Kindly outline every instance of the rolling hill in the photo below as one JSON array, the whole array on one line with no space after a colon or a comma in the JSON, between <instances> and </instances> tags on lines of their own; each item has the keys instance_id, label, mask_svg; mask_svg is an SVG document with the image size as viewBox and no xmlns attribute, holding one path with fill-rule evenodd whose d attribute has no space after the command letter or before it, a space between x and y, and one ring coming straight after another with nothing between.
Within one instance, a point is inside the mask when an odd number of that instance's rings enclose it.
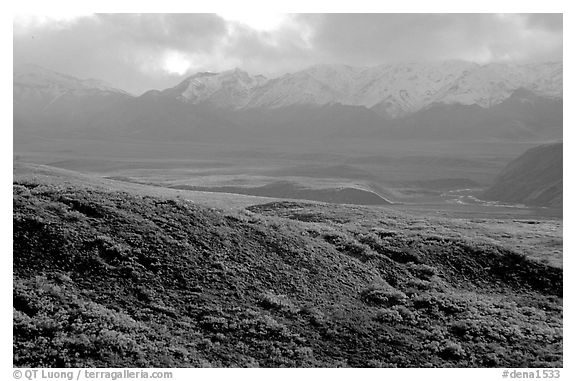
<instances>
[{"instance_id":1,"label":"rolling hill","mask_svg":"<svg viewBox=\"0 0 576 381\"><path fill-rule=\"evenodd\" d=\"M224 211L203 206L187 199L145 194L120 188L109 180L93 181L89 177L62 170L20 168L13 184L14 367L207 367L211 366L310 367L562 367L562 269L478 238L464 238L461 229L451 231L449 225L391 211L315 203L252 200L250 207Z\"/></svg>"},{"instance_id":2,"label":"rolling hill","mask_svg":"<svg viewBox=\"0 0 576 381\"><path fill-rule=\"evenodd\" d=\"M519 203L529 205L562 208L563 200L563 143L556 143L538 146L529 150L506 166L496 179L493 185L483 193L483 198L511 203Z\"/></svg>"}]
</instances>

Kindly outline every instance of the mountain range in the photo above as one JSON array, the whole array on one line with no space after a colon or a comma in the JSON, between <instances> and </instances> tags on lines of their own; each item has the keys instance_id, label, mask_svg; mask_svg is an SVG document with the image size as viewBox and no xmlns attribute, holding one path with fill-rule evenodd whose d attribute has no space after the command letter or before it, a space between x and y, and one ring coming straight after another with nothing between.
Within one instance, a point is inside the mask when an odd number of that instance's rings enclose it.
<instances>
[{"instance_id":1,"label":"mountain range","mask_svg":"<svg viewBox=\"0 0 576 381\"><path fill-rule=\"evenodd\" d=\"M392 64L366 68L337 65L321 65L272 79L261 76L252 76L238 69L219 73L201 73L191 76L174 88L166 91L165 95L175 95L184 102L195 104L208 103L221 108L247 109L260 108L278 108L300 105L324 106L334 104L361 106L372 109L389 118L398 118L427 108L434 104L477 105L486 109L507 100L516 90L523 88L543 97L562 98L562 65L557 63L518 65L496 64L483 65L459 61L448 61L437 63Z\"/></svg>"},{"instance_id":2,"label":"mountain range","mask_svg":"<svg viewBox=\"0 0 576 381\"><path fill-rule=\"evenodd\" d=\"M335 136L425 138L559 138L562 133L562 63L518 64L479 64L460 61L390 64L366 68L337 65L320 65L274 78L249 74L239 69L216 73L203 72L192 75L173 87L163 90L151 90L137 97L96 80L82 80L32 65L19 66L14 72L14 122L18 130L51 132L123 135L142 138L195 139L207 137L232 138L252 135L277 137L290 136L323 137Z\"/></svg>"}]
</instances>

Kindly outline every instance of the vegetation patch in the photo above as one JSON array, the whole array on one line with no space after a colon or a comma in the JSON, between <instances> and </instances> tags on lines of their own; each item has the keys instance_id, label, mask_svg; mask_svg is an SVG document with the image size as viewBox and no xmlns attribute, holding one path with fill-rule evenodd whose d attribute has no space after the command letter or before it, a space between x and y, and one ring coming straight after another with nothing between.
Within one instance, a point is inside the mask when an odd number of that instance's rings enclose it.
<instances>
[{"instance_id":1,"label":"vegetation patch","mask_svg":"<svg viewBox=\"0 0 576 381\"><path fill-rule=\"evenodd\" d=\"M451 237L428 239L422 230L414 231L412 218L351 207L295 203L273 203L250 208L250 212L224 212L177 199L145 196L71 183L52 183L45 179L15 179L13 197L14 267L13 314L13 365L19 367L361 367L561 367L563 363L562 300L562 270L497 245ZM314 215L312 223L290 217L296 213Z\"/></svg>"}]
</instances>

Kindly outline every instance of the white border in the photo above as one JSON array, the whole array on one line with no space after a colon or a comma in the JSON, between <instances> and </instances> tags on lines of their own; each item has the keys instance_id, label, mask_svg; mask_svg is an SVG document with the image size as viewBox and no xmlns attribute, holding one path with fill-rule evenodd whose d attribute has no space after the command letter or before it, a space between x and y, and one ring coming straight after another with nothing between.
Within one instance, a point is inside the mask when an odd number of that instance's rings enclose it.
<instances>
[{"instance_id":1,"label":"white border","mask_svg":"<svg viewBox=\"0 0 576 381\"><path fill-rule=\"evenodd\" d=\"M565 340L564 363L561 379L576 380L574 369L574 329L575 319L573 297L570 291L574 289L574 244L575 224L572 220L575 205L571 197L574 184L571 165L574 161L573 130L575 126L573 112L574 56L572 46L575 18L569 1L548 0L544 1L517 1L485 0L473 3L453 0L383 2L379 1L358 0L336 3L329 0L290 0L280 4L267 0L213 0L202 2L180 0L138 1L101 0L94 2L67 0L32 1L23 0L2 6L2 34L3 52L12 51L12 15L16 13L87 12L156 12L160 13L181 12L251 11L312 13L317 12L355 12L466 13L500 12L535 13L564 13L564 35L569 37L564 40L564 104L570 106L565 110L564 129L564 246L565 300L564 336ZM6 54L2 60L2 99L1 158L2 180L0 190L2 248L0 293L2 302L0 317L2 337L0 348L1 370L4 379L12 379L12 311L12 220L11 185L9 181L12 177L12 62ZM330 379L349 379L358 377L380 380L392 379L485 380L501 380L501 369L441 369L437 370L417 369L319 369L257 370L211 369L175 369L175 379L188 380L206 378L241 380L268 380L272 377L279 380L323 378Z\"/></svg>"}]
</instances>

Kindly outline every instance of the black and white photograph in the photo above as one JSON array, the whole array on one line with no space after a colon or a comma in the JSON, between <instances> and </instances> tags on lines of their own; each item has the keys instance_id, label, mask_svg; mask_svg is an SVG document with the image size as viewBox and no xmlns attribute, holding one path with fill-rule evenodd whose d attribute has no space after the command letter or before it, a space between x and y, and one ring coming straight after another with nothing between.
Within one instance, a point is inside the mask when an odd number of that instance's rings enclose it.
<instances>
[{"instance_id":1,"label":"black and white photograph","mask_svg":"<svg viewBox=\"0 0 576 381\"><path fill-rule=\"evenodd\" d=\"M12 148L12 300L12 363L14 379L87 379L113 377L94 369L124 369L124 378L174 378L169 371L184 368L499 368L489 379L526 378L560 379L564 368L563 281L563 13L531 13L261 12L247 3L242 11L191 12L133 13L14 13L13 18L13 103Z\"/></svg>"}]
</instances>

